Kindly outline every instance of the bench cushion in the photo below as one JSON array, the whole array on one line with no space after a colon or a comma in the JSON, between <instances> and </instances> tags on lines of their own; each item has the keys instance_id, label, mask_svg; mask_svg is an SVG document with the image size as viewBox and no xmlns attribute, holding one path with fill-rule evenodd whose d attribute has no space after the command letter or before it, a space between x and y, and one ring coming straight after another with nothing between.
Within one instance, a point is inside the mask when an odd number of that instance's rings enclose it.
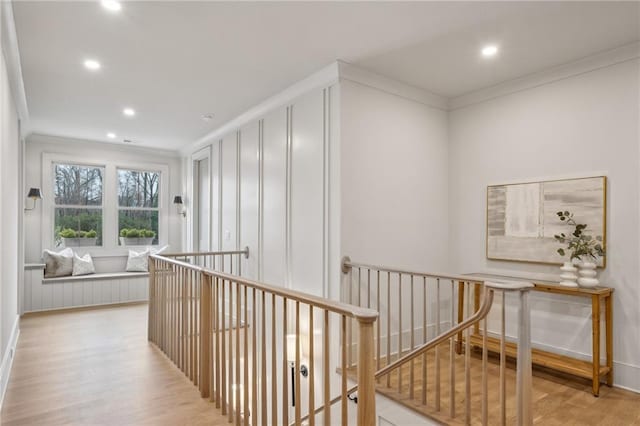
<instances>
[{"instance_id":1,"label":"bench cushion","mask_svg":"<svg viewBox=\"0 0 640 426\"><path fill-rule=\"evenodd\" d=\"M113 279L148 277L149 273L147 272L117 272L115 273L101 273L88 275L76 276L70 276L51 278L46 278L42 280L42 284L51 283L56 283L63 282L96 280Z\"/></svg>"}]
</instances>

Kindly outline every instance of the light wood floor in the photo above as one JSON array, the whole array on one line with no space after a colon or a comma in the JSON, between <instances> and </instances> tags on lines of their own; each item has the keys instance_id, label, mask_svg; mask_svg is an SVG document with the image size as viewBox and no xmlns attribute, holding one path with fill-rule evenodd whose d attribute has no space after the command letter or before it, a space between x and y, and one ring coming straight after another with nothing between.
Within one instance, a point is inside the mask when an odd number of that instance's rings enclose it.
<instances>
[{"instance_id":1,"label":"light wood floor","mask_svg":"<svg viewBox=\"0 0 640 426\"><path fill-rule=\"evenodd\" d=\"M0 416L2 425L218 425L227 424L227 417L222 417L212 404L200 398L198 391L183 374L146 340L147 305L131 306L97 309L33 316L22 319L19 341L8 389Z\"/></svg>"},{"instance_id":2,"label":"light wood floor","mask_svg":"<svg viewBox=\"0 0 640 426\"><path fill-rule=\"evenodd\" d=\"M147 305L136 305L40 315L23 318L17 352L8 389L0 416L2 425L217 425L228 424L211 403L201 399L197 390L178 369L146 340ZM590 382L570 377L560 377L547 371L535 370L533 391L535 423L541 425L640 425L640 395L614 388L602 387L599 399L592 396ZM407 397L409 368L403 368L403 393L397 394L397 373L391 376L392 389L386 388L384 378L379 389L386 395L414 409L428 414L446 423L459 423L448 418L448 350L443 348L441 357L442 391L441 413L435 413L433 383L435 359L432 354L428 359L428 405L420 405L421 361L415 362L415 400ZM472 404L476 413L472 423L478 423L481 378L478 357L473 356ZM490 367L491 424L496 424L498 368L493 362ZM464 356L456 356L457 379L456 386L457 412L463 414L464 386L460 380L464 373ZM508 423L514 424L514 371L507 368L510 387Z\"/></svg>"},{"instance_id":3,"label":"light wood floor","mask_svg":"<svg viewBox=\"0 0 640 426\"><path fill-rule=\"evenodd\" d=\"M535 425L615 426L640 425L640 394L602 385L599 397L594 397L591 392L591 381L535 367L533 374L533 387L532 392L534 421ZM386 376L382 378L377 388L379 392L413 410L427 415L437 421L447 424L464 424L465 401L464 368L464 354L455 355L456 380L455 381L456 416L453 420L449 415L450 388L449 381L449 347L448 343L440 348L441 400L440 412L435 409L435 355L432 351L427 357L427 405L422 405L422 359L418 358L414 364L414 397L410 398L409 389L410 365L402 367L402 389L398 391L398 374L396 369L390 376L390 387L387 387ZM471 424L481 424L482 375L481 371L481 356L479 351L473 351L471 358ZM490 358L488 366L489 425L499 424L499 365L496 358ZM506 368L507 386L507 424L516 424L515 389L515 367L512 363Z\"/></svg>"}]
</instances>

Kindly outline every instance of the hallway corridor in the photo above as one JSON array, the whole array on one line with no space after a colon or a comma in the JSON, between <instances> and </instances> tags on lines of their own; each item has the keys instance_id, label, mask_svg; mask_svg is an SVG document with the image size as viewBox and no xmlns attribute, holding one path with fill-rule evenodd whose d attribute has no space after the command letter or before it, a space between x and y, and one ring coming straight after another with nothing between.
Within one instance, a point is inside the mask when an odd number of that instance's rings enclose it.
<instances>
[{"instance_id":1,"label":"hallway corridor","mask_svg":"<svg viewBox=\"0 0 640 426\"><path fill-rule=\"evenodd\" d=\"M186 425L221 425L227 423L227 419L219 414L214 405L200 398L197 388L156 349L147 340L147 304L135 305L27 316L21 320L21 333L9 385L0 416L2 425Z\"/></svg>"}]
</instances>

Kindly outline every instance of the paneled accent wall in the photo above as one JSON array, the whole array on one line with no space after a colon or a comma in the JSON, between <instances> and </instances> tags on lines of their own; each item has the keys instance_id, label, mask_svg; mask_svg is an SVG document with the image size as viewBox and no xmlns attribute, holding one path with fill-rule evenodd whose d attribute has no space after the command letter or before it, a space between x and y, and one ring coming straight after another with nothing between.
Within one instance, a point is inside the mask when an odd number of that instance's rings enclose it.
<instances>
[{"instance_id":1,"label":"paneled accent wall","mask_svg":"<svg viewBox=\"0 0 640 426\"><path fill-rule=\"evenodd\" d=\"M310 91L286 105L271 110L257 119L211 143L212 181L213 193L211 211L216 217L211 220L220 226L211 236L212 246L223 250L250 247L250 258L242 261L241 270L243 276L319 295L326 295L328 286L328 264L326 260L329 228L328 207L329 179L328 155L331 145L337 145L337 137L330 132L331 108L337 108L337 85ZM189 180L193 180L193 173L189 173Z\"/></svg>"},{"instance_id":2,"label":"paneled accent wall","mask_svg":"<svg viewBox=\"0 0 640 426\"><path fill-rule=\"evenodd\" d=\"M24 312L34 312L67 308L144 301L148 301L148 274L141 273L97 274L92 276L56 278L43 283L43 266L26 265L24 277Z\"/></svg>"}]
</instances>

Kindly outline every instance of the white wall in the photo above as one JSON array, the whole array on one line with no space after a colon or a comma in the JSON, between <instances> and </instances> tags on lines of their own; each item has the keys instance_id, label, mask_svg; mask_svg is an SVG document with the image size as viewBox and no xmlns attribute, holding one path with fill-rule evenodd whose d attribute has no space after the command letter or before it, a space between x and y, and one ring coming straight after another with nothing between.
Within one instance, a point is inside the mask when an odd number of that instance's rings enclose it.
<instances>
[{"instance_id":1,"label":"white wall","mask_svg":"<svg viewBox=\"0 0 640 426\"><path fill-rule=\"evenodd\" d=\"M190 166L187 176L190 202L194 205L191 169L194 158L200 158L209 151L213 165L211 178L213 190L211 210L213 223L219 223L219 229L212 234L213 247L228 250L250 247L250 256L241 262L243 276L317 295L325 295L331 281L337 287L340 277L338 273L339 253L335 252L335 264L329 263L329 241L340 241L336 230L339 205L329 207L329 196L331 192L339 193L339 182L329 175L336 170L329 167L329 148L338 146L338 131L330 131L338 118L337 85L328 84L314 87L265 110L248 121L215 138L208 147L194 149L187 161ZM300 322L302 333L308 333L311 327L304 306ZM306 404L306 390L303 391L302 405ZM316 318L316 328L320 326L320 318ZM336 186L329 188L330 182L335 182ZM267 318L271 314L267 306Z\"/></svg>"},{"instance_id":2,"label":"white wall","mask_svg":"<svg viewBox=\"0 0 640 426\"><path fill-rule=\"evenodd\" d=\"M446 111L350 81L341 81L341 172L342 252L356 261L428 271L448 271L448 190L447 115Z\"/></svg>"},{"instance_id":3,"label":"white wall","mask_svg":"<svg viewBox=\"0 0 640 426\"><path fill-rule=\"evenodd\" d=\"M19 331L18 302L18 283L22 275L21 271L23 259L20 255L21 235L19 230L21 210L23 206L22 181L22 171L20 166L22 161L22 147L20 141L18 117L11 87L9 83L5 58L3 53L0 58L0 222L0 405L6 388L16 343Z\"/></svg>"},{"instance_id":4,"label":"white wall","mask_svg":"<svg viewBox=\"0 0 640 426\"><path fill-rule=\"evenodd\" d=\"M489 271L504 274L542 274L557 280L558 267L486 260L485 252L485 233L486 185L554 178L606 175L608 179L607 267L601 274L601 282L614 288L614 381L618 385L640 390L640 312L637 307L640 300L638 232L639 212L639 63L637 59L549 83L452 111L450 115L449 204L450 254L453 270L461 272ZM554 350L580 356L590 353L591 337L589 299L550 297L534 293L533 310L533 341Z\"/></svg>"},{"instance_id":5,"label":"white wall","mask_svg":"<svg viewBox=\"0 0 640 426\"><path fill-rule=\"evenodd\" d=\"M212 142L210 150L212 159L212 186L214 190L211 209L213 223L219 223L218 233L212 235L213 247L229 250L250 247L250 258L242 263L242 275L277 285L293 287L314 294L323 295L327 287L328 267L324 253L328 243L328 211L326 198L330 170L324 166L329 163L325 157L330 139L328 132L330 117L328 112L337 107L337 98L332 99L329 93L335 93L336 88L331 86L312 89L280 106L275 107ZM201 148L191 154L191 159L203 155ZM187 175L187 180L192 181L191 170Z\"/></svg>"},{"instance_id":6,"label":"white wall","mask_svg":"<svg viewBox=\"0 0 640 426\"><path fill-rule=\"evenodd\" d=\"M25 159L26 187L41 187L45 197L52 189L43 187L43 154L61 154L84 158L88 161L106 162L116 164L120 162L140 164L149 163L166 165L168 169L168 193L163 195L166 199L165 211L168 216L168 236L166 240L172 251L182 250L182 230L184 219L177 212L172 203L173 196L183 194L181 178L181 162L177 153L166 151L143 149L135 147L69 139L40 135L32 135L27 138ZM25 214L25 254L27 263L39 263L43 249L49 247L42 247L42 225L43 203L38 201L36 209ZM122 270L126 261L127 250L123 248L107 253L101 253L101 249L92 250L97 272L109 272ZM105 205L105 209L118 207Z\"/></svg>"}]
</instances>

